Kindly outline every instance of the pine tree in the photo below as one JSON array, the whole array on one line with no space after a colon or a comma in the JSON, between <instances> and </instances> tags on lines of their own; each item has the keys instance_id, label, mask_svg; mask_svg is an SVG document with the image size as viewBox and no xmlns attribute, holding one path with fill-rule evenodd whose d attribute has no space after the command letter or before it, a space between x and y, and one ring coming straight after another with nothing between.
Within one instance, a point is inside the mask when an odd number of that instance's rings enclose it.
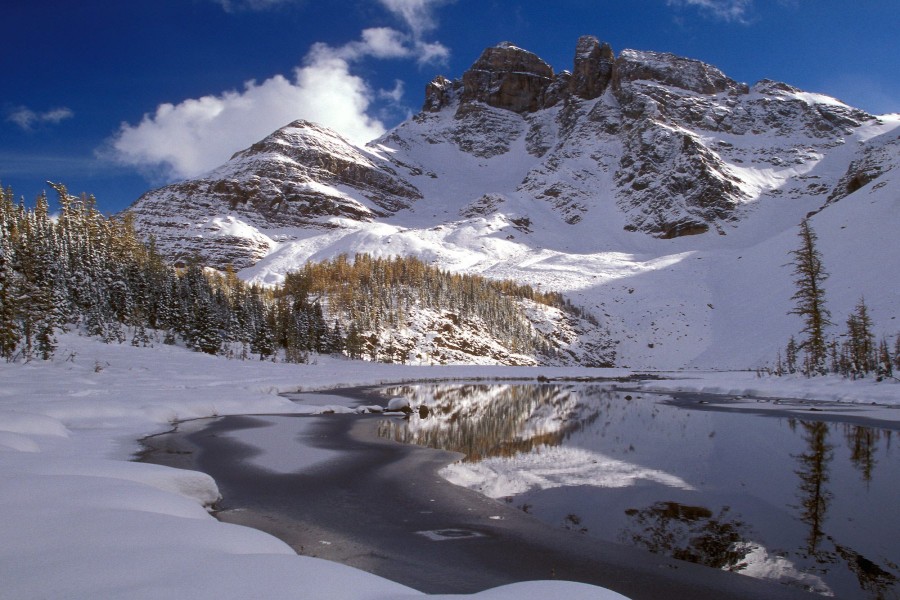
<instances>
[{"instance_id":1,"label":"pine tree","mask_svg":"<svg viewBox=\"0 0 900 600\"><path fill-rule=\"evenodd\" d=\"M851 374L855 377L864 375L875 370L876 359L875 354L874 335L872 331L872 324L864 298L860 299L853 312L847 319L847 340L848 352L851 363Z\"/></svg>"},{"instance_id":2,"label":"pine tree","mask_svg":"<svg viewBox=\"0 0 900 600\"><path fill-rule=\"evenodd\" d=\"M895 337L895 342L894 346L893 359L894 368L900 373L900 332Z\"/></svg>"},{"instance_id":3,"label":"pine tree","mask_svg":"<svg viewBox=\"0 0 900 600\"><path fill-rule=\"evenodd\" d=\"M829 277L823 267L821 255L816 247L817 236L809 224L807 219L801 223L799 235L801 242L800 247L792 252L795 278L796 291L792 298L796 303L795 308L788 314L797 314L802 318L804 325L802 333L806 335L799 346L807 353L804 363L804 375L826 374L827 347L824 332L825 327L832 324L830 320L830 313L825 306L825 292L822 283Z\"/></svg>"},{"instance_id":4,"label":"pine tree","mask_svg":"<svg viewBox=\"0 0 900 600\"><path fill-rule=\"evenodd\" d=\"M352 359L361 359L365 348L364 344L364 340L355 321L352 321L348 331L345 343L345 350L348 357Z\"/></svg>"},{"instance_id":5,"label":"pine tree","mask_svg":"<svg viewBox=\"0 0 900 600\"><path fill-rule=\"evenodd\" d=\"M884 377L893 377L893 361L890 352L889 346L886 338L882 338L878 348L876 369L879 376Z\"/></svg>"},{"instance_id":6,"label":"pine tree","mask_svg":"<svg viewBox=\"0 0 900 600\"><path fill-rule=\"evenodd\" d=\"M270 324L268 318L263 314L257 323L255 332L251 341L250 348L251 352L259 354L260 360L264 360L269 357L274 355L276 350L276 346L273 328Z\"/></svg>"},{"instance_id":7,"label":"pine tree","mask_svg":"<svg viewBox=\"0 0 900 600\"><path fill-rule=\"evenodd\" d=\"M785 359L786 369L788 373L792 374L796 373L797 369L798 347L794 336L791 336L786 347L785 354Z\"/></svg>"},{"instance_id":8,"label":"pine tree","mask_svg":"<svg viewBox=\"0 0 900 600\"><path fill-rule=\"evenodd\" d=\"M20 332L16 318L16 307L15 303L14 276L11 264L11 248L9 242L9 234L3 222L0 222L0 357L9 360L13 357L20 342Z\"/></svg>"}]
</instances>

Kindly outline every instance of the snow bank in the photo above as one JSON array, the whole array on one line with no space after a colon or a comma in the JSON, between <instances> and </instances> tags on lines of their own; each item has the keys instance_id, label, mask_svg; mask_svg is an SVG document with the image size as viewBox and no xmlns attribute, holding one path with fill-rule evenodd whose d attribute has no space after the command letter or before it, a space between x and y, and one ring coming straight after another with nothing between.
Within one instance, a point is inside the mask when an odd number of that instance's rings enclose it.
<instances>
[{"instance_id":1,"label":"snow bank","mask_svg":"<svg viewBox=\"0 0 900 600\"><path fill-rule=\"evenodd\" d=\"M889 379L879 382L873 377L857 380L851 380L832 375L808 378L800 375L774 376L763 375L759 376L754 372L692 372L679 372L659 373L665 377L672 377L668 379L642 382L641 387L648 391L675 391L788 400L802 400L861 404L900 405L900 381ZM886 418L891 421L900 418L894 411L888 411Z\"/></svg>"}]
</instances>

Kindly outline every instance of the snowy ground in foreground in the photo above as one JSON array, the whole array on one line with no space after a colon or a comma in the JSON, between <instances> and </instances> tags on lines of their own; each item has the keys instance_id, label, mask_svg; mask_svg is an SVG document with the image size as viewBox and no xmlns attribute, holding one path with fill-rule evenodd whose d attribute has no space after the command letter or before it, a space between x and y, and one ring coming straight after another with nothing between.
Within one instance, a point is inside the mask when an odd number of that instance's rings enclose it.
<instances>
[{"instance_id":1,"label":"snowy ground in foreground","mask_svg":"<svg viewBox=\"0 0 900 600\"><path fill-rule=\"evenodd\" d=\"M55 361L0 365L0 534L0 597L135 598L182 597L200 598L297 597L380 599L421 596L420 592L348 567L296 555L286 544L257 530L217 522L204 508L219 496L215 482L205 474L128 461L142 436L168 429L172 421L225 414L321 412L321 402L303 406L278 396L279 392L414 380L446 378L622 375L625 371L572 368L417 367L355 363L323 358L313 365L293 365L225 360L166 346L149 349L103 344L73 335L62 335ZM679 373L676 381L652 382L645 387L842 400L900 404L900 384L846 383L836 380L758 379L751 373ZM616 598L621 596L592 586L561 582L533 582L498 588L475 596L482 598ZM347 410L336 396L334 410Z\"/></svg>"}]
</instances>

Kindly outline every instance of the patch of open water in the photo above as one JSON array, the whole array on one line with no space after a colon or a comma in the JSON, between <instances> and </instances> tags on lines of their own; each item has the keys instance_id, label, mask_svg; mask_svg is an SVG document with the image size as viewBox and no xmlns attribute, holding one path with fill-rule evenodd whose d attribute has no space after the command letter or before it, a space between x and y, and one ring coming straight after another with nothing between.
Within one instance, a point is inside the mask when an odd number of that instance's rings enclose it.
<instances>
[{"instance_id":1,"label":"patch of open water","mask_svg":"<svg viewBox=\"0 0 900 600\"><path fill-rule=\"evenodd\" d=\"M620 391L606 385L564 384L424 384L393 387L386 394L407 397L415 410L407 419L387 418L380 424L379 435L389 439L461 452L467 457L441 472L452 481L511 504L546 521L588 535L751 576L775 580L825 595L846 598L900 598L900 514L897 503L900 486L900 454L895 446L896 424L868 425L858 421L821 420L819 413L763 415L675 406L666 396Z\"/></svg>"}]
</instances>

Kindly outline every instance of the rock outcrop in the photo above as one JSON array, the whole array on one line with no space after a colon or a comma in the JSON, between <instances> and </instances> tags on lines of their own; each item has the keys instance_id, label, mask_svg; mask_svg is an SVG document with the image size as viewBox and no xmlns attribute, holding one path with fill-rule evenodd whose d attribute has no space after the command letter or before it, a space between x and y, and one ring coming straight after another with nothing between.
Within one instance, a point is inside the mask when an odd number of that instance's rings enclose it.
<instances>
[{"instance_id":1,"label":"rock outcrop","mask_svg":"<svg viewBox=\"0 0 900 600\"><path fill-rule=\"evenodd\" d=\"M582 36L577 43L572 74L569 83L569 90L573 95L585 100L591 100L602 95L612 79L615 66L615 56L609 44L600 42L595 36Z\"/></svg>"},{"instance_id":2,"label":"rock outcrop","mask_svg":"<svg viewBox=\"0 0 900 600\"><path fill-rule=\"evenodd\" d=\"M545 93L554 81L554 73L551 67L536 55L506 42L486 49L472 67L463 74L462 81L463 89L461 97L461 107L476 100L492 107L504 109L519 113L534 112L545 107Z\"/></svg>"}]
</instances>

